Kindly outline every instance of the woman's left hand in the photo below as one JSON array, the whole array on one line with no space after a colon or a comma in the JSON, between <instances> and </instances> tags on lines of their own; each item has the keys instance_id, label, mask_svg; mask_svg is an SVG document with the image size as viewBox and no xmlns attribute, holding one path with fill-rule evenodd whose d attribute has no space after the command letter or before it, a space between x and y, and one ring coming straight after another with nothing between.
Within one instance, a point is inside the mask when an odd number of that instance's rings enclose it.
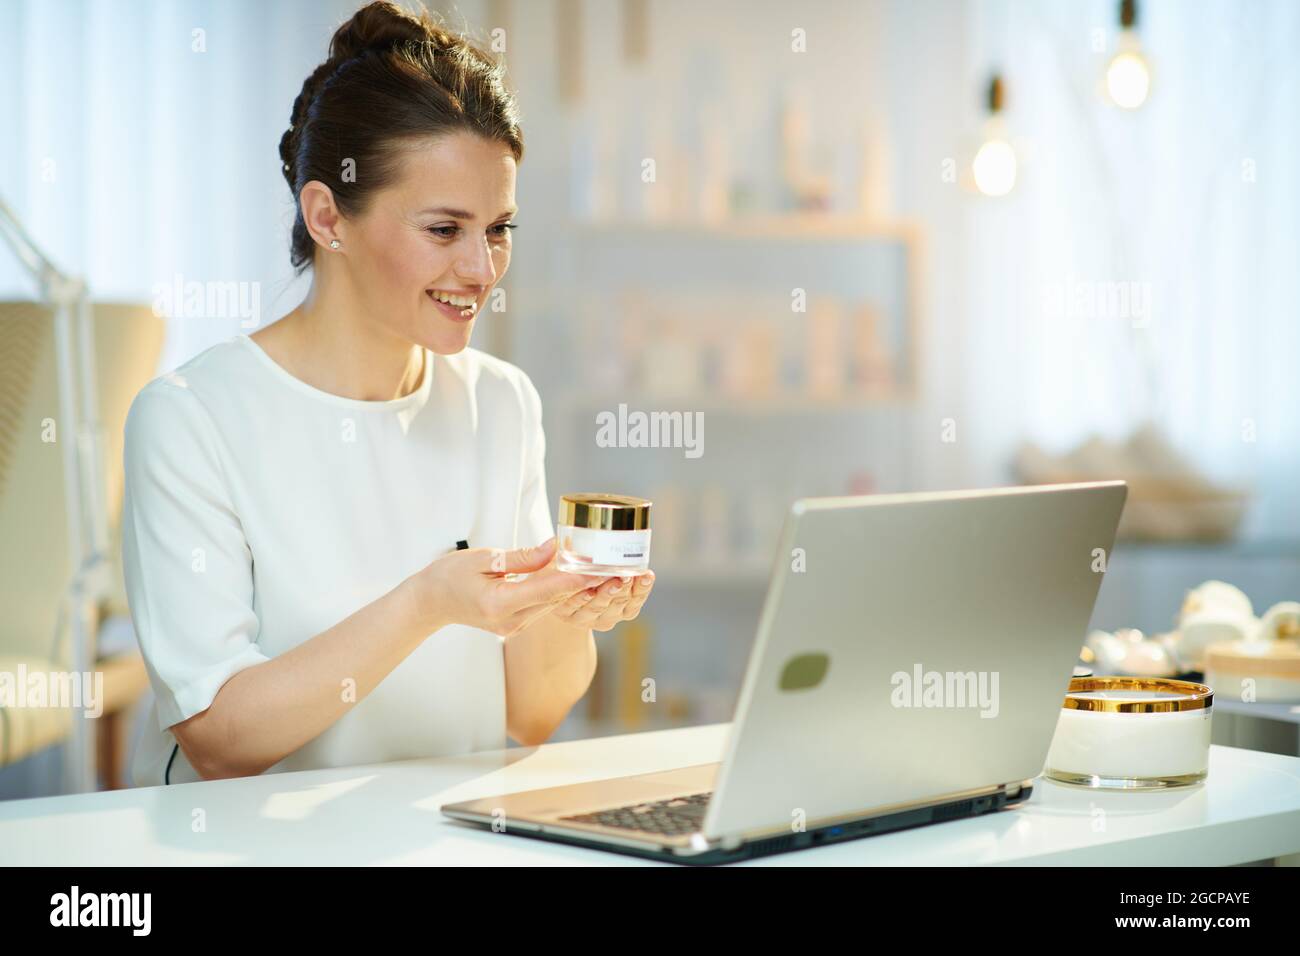
<instances>
[{"instance_id":1,"label":"woman's left hand","mask_svg":"<svg viewBox=\"0 0 1300 956\"><path fill-rule=\"evenodd\" d=\"M555 606L553 614L568 624L598 631L608 631L620 622L636 618L653 588L655 575L652 570L625 580L620 577L611 578L596 586L588 588Z\"/></svg>"}]
</instances>

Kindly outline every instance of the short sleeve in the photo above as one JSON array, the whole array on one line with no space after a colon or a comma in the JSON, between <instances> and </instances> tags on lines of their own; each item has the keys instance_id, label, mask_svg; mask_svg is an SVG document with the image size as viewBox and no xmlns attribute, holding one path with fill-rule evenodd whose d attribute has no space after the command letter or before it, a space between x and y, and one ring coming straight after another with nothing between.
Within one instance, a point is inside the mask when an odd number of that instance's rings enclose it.
<instances>
[{"instance_id":1,"label":"short sleeve","mask_svg":"<svg viewBox=\"0 0 1300 956\"><path fill-rule=\"evenodd\" d=\"M530 547L544 542L554 535L545 478L545 439L542 421L542 409L540 397L535 387L526 374L521 373L524 410L525 460L521 485L520 518L515 547Z\"/></svg>"},{"instance_id":2,"label":"short sleeve","mask_svg":"<svg viewBox=\"0 0 1300 956\"><path fill-rule=\"evenodd\" d=\"M268 660L256 643L259 627L253 608L252 556L229 495L217 449L215 427L199 400L175 374L151 382L135 398L126 419L124 449L125 488L122 522L123 571L131 615L157 701L161 730L208 709L221 686L237 672Z\"/></svg>"}]
</instances>

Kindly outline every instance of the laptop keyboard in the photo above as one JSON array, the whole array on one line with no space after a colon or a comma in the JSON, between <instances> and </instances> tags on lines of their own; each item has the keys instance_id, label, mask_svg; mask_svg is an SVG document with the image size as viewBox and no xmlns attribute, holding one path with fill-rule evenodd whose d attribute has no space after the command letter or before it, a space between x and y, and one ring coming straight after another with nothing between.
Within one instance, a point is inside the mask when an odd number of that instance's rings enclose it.
<instances>
[{"instance_id":1,"label":"laptop keyboard","mask_svg":"<svg viewBox=\"0 0 1300 956\"><path fill-rule=\"evenodd\" d=\"M708 802L712 794L708 792L653 802L637 804L590 813L563 817L563 820L652 833L668 836L680 836L698 832L701 828Z\"/></svg>"}]
</instances>

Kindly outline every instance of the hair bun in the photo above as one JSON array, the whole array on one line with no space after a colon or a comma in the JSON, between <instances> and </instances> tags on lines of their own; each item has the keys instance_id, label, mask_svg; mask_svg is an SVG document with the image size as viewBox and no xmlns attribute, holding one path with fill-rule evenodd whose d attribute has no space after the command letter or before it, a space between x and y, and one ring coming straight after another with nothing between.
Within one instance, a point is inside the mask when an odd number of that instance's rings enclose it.
<instances>
[{"instance_id":1,"label":"hair bun","mask_svg":"<svg viewBox=\"0 0 1300 956\"><path fill-rule=\"evenodd\" d=\"M408 14L392 2L370 2L337 28L330 42L328 57L308 75L293 103L288 126L279 143L280 167L295 201L295 217L291 232L290 260L298 273L314 264L320 245L305 223L299 194L306 183L318 182L327 186L342 217L360 215L376 192L395 182L400 173L400 151L411 141L465 132L504 146L518 163L524 154L516 100L506 86L502 62L479 49L469 38L445 29L439 14ZM360 178L341 175L349 161L367 172Z\"/></svg>"},{"instance_id":2,"label":"hair bun","mask_svg":"<svg viewBox=\"0 0 1300 956\"><path fill-rule=\"evenodd\" d=\"M330 58L336 62L353 58L372 50L386 51L406 43L433 43L439 47L451 46L455 38L439 28L423 13L418 17L407 13L388 0L375 0L360 9L334 33L330 46Z\"/></svg>"}]
</instances>

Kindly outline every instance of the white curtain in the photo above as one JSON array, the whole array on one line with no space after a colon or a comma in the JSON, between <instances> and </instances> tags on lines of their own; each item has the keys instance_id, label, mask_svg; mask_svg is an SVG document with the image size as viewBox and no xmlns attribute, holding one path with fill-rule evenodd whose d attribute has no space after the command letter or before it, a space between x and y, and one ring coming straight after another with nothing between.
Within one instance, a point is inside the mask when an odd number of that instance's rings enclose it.
<instances>
[{"instance_id":1,"label":"white curtain","mask_svg":"<svg viewBox=\"0 0 1300 956\"><path fill-rule=\"evenodd\" d=\"M87 277L97 300L153 302L157 288L181 281L257 283L262 325L291 308L300 295L288 263L287 231L292 210L289 194L277 172L278 144L303 77L325 56L325 40L354 4L305 0L141 3L130 0L0 0L0 192L59 266ZM238 315L178 318L169 324L164 369L242 328ZM0 255L0 295L31 295L35 290L7 255Z\"/></svg>"},{"instance_id":2,"label":"white curtain","mask_svg":"<svg viewBox=\"0 0 1300 956\"><path fill-rule=\"evenodd\" d=\"M1134 113L1115 108L1100 93L1104 67L1115 50L1117 2L987 0L976 5L968 45L974 86L996 65L1007 79L1007 130L1021 151L1021 176L1011 196L974 202L965 220L967 354L963 370L975 463L989 473L1001 466L1024 437L1061 451L1095 433L1119 439L1144 422L1153 423L1208 475L1223 482L1251 487L1259 497L1248 523L1252 536L1295 538L1300 530L1300 269L1300 5L1288 0L1160 0L1140 3L1139 34L1154 77L1150 99ZM1149 293L1149 316L1132 321L1089 306L1088 295L1105 289L1106 282Z\"/></svg>"}]
</instances>

